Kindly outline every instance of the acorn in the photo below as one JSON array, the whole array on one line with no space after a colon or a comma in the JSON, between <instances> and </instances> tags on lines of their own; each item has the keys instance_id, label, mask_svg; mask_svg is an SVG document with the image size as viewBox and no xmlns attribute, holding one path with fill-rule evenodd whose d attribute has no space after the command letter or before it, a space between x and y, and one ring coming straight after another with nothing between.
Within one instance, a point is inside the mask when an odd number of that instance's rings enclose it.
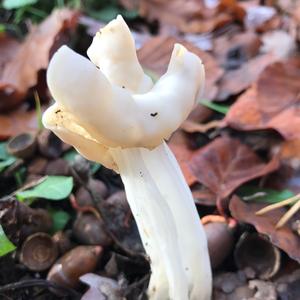
<instances>
[{"instance_id":1,"label":"acorn","mask_svg":"<svg viewBox=\"0 0 300 300\"><path fill-rule=\"evenodd\" d=\"M45 174L45 170L48 162L45 158L39 157L35 158L30 162L30 163L28 167L28 173L30 174L39 175L43 175Z\"/></svg>"},{"instance_id":2,"label":"acorn","mask_svg":"<svg viewBox=\"0 0 300 300\"><path fill-rule=\"evenodd\" d=\"M43 129L40 133L37 138L37 142L39 151L42 155L48 158L56 158L60 157L63 151L62 143L60 139L49 130L45 129Z\"/></svg>"},{"instance_id":3,"label":"acorn","mask_svg":"<svg viewBox=\"0 0 300 300\"><path fill-rule=\"evenodd\" d=\"M93 195L94 199L98 203L103 199L105 199L108 195L108 189L104 183L102 181L95 179L90 178L88 181L87 186ZM94 202L90 193L85 187L81 186L75 193L75 197L79 206L94 206Z\"/></svg>"},{"instance_id":4,"label":"acorn","mask_svg":"<svg viewBox=\"0 0 300 300\"><path fill-rule=\"evenodd\" d=\"M29 269L33 271L44 271L51 267L57 258L58 256L58 248L56 244L53 240L51 236L45 233L38 232L28 237L24 242L21 249L20 256L20 261Z\"/></svg>"},{"instance_id":5,"label":"acorn","mask_svg":"<svg viewBox=\"0 0 300 300\"><path fill-rule=\"evenodd\" d=\"M34 134L28 133L23 133L13 137L8 141L7 146L7 151L12 155L19 158L26 159L31 158L34 154L36 150L36 145L37 145L36 141L36 137Z\"/></svg>"},{"instance_id":6,"label":"acorn","mask_svg":"<svg viewBox=\"0 0 300 300\"><path fill-rule=\"evenodd\" d=\"M224 221L225 222L211 222L204 224L204 228L207 237L208 247L211 263L212 268L214 269L221 265L231 252L232 252L234 243L233 228L230 228L228 224Z\"/></svg>"},{"instance_id":7,"label":"acorn","mask_svg":"<svg viewBox=\"0 0 300 300\"><path fill-rule=\"evenodd\" d=\"M45 174L50 175L55 175L68 176L70 172L69 171L69 166L67 161L61 158L59 158L48 162L45 170Z\"/></svg>"},{"instance_id":8,"label":"acorn","mask_svg":"<svg viewBox=\"0 0 300 300\"><path fill-rule=\"evenodd\" d=\"M79 277L87 273L93 272L96 268L98 263L101 258L103 250L101 246L77 246L62 256L52 267L48 273L47 280L48 280L64 287L77 288L79 285Z\"/></svg>"},{"instance_id":9,"label":"acorn","mask_svg":"<svg viewBox=\"0 0 300 300\"><path fill-rule=\"evenodd\" d=\"M73 225L73 234L77 241L83 244L88 245L100 245L104 247L110 245L112 241L110 237L107 233L103 220L99 218L92 213L84 213L82 214L78 214L76 219Z\"/></svg>"},{"instance_id":10,"label":"acorn","mask_svg":"<svg viewBox=\"0 0 300 300\"><path fill-rule=\"evenodd\" d=\"M244 270L251 270L255 273L253 277L258 277L261 279L269 279L275 275L276 275L280 268L281 262L281 254L279 250L264 236L256 233L249 233L245 232L240 238L236 246L234 253L234 258L237 265L239 269Z\"/></svg>"},{"instance_id":11,"label":"acorn","mask_svg":"<svg viewBox=\"0 0 300 300\"><path fill-rule=\"evenodd\" d=\"M88 181L91 176L90 163L90 162L79 154L78 154L74 156L74 161L72 161L71 165L74 170L79 177L80 177L81 181L86 182Z\"/></svg>"},{"instance_id":12,"label":"acorn","mask_svg":"<svg viewBox=\"0 0 300 300\"><path fill-rule=\"evenodd\" d=\"M52 237L53 240L56 244L61 255L65 253L71 249L73 245L70 239L70 234L69 232L57 231Z\"/></svg>"}]
</instances>

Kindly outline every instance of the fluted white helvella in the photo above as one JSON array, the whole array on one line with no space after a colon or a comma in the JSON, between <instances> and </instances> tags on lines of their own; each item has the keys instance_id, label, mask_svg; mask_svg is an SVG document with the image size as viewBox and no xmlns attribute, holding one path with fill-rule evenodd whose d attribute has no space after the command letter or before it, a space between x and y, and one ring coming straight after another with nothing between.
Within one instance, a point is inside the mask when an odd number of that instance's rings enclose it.
<instances>
[{"instance_id":1,"label":"fluted white helvella","mask_svg":"<svg viewBox=\"0 0 300 300\"><path fill-rule=\"evenodd\" d=\"M87 159L98 162L119 173L123 181L128 201L136 221L143 244L151 265L151 276L148 291L149 300L209 300L211 296L212 277L206 237L190 191L174 156L165 142L187 117L201 95L204 83L204 67L199 57L189 51L180 44L175 44L167 71L155 84L144 72L138 61L133 38L128 27L122 17L118 16L96 34L87 52L90 60L76 53L66 46L62 46L52 57L47 73L47 82L55 103L43 114L43 124L64 141L72 145Z\"/></svg>"}]
</instances>

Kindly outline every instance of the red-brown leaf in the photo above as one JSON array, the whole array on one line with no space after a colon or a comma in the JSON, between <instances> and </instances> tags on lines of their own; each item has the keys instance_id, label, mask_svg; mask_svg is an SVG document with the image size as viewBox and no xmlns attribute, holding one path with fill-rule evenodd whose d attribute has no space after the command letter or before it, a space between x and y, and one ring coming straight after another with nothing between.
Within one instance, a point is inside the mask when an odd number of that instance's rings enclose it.
<instances>
[{"instance_id":1,"label":"red-brown leaf","mask_svg":"<svg viewBox=\"0 0 300 300\"><path fill-rule=\"evenodd\" d=\"M19 109L9 113L8 113L4 115L0 114L0 140L8 138L24 132L37 132L38 128L38 124L37 115L35 110L27 111L22 110L24 109Z\"/></svg>"},{"instance_id":2,"label":"red-brown leaf","mask_svg":"<svg viewBox=\"0 0 300 300\"><path fill-rule=\"evenodd\" d=\"M188 164L192 174L196 177L198 182L204 185L217 195L218 199L223 199L229 196L234 190L247 181L263 176L277 169L279 164L277 158L272 159L269 163L265 163L247 146L241 143L239 140L227 137L221 137L216 139L204 147L194 152Z\"/></svg>"},{"instance_id":3,"label":"red-brown leaf","mask_svg":"<svg viewBox=\"0 0 300 300\"><path fill-rule=\"evenodd\" d=\"M14 48L15 54L9 58L1 69L0 78L0 111L6 110L20 103L25 97L29 89L37 84L38 76L39 71L48 67L49 59L53 53L61 44L66 37L65 35L69 30L74 29L77 23L78 12L67 9L62 9L55 11L37 27L32 27L24 42L20 44L17 50L14 44Z\"/></svg>"},{"instance_id":4,"label":"red-brown leaf","mask_svg":"<svg viewBox=\"0 0 300 300\"><path fill-rule=\"evenodd\" d=\"M278 59L272 54L268 53L267 54L261 55L249 60L248 62L242 65L239 69L227 71L220 81L219 92L217 98L220 100L226 100L229 96L238 94L246 89L257 80L262 71L270 64Z\"/></svg>"},{"instance_id":5,"label":"red-brown leaf","mask_svg":"<svg viewBox=\"0 0 300 300\"><path fill-rule=\"evenodd\" d=\"M214 58L208 53L203 51L190 43L176 39L174 37L160 36L148 40L138 52L138 56L141 63L144 67L158 74L158 75L162 75L166 71L171 55L173 48L175 43L180 43L188 49L200 57L203 62L205 66L206 75L205 88L205 93L204 98L209 100L213 99L216 95L218 90L217 87L216 82L220 79L224 72L220 67Z\"/></svg>"},{"instance_id":6,"label":"red-brown leaf","mask_svg":"<svg viewBox=\"0 0 300 300\"><path fill-rule=\"evenodd\" d=\"M300 59L293 59L286 62L278 62L273 64L266 68L259 78L258 82L239 98L237 102L230 109L225 119L226 124L239 130L275 129L286 139L291 140L300 138Z\"/></svg>"}]
</instances>

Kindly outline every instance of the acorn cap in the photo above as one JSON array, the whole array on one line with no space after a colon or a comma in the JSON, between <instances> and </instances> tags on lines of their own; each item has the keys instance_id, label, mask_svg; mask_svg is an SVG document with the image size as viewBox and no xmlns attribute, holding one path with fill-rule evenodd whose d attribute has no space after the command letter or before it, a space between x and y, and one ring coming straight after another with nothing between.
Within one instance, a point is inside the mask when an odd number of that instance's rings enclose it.
<instances>
[{"instance_id":1,"label":"acorn cap","mask_svg":"<svg viewBox=\"0 0 300 300\"><path fill-rule=\"evenodd\" d=\"M33 271L42 271L46 270L51 267L57 258L58 254L58 249L56 243L52 240L51 236L45 233L40 233L40 232L32 235L27 238L23 244L20 255L20 261L29 269Z\"/></svg>"},{"instance_id":2,"label":"acorn cap","mask_svg":"<svg viewBox=\"0 0 300 300\"><path fill-rule=\"evenodd\" d=\"M36 140L36 136L30 133L23 133L13 137L8 141L7 148L8 153L9 153L14 156L24 159L32 157L35 152L37 143Z\"/></svg>"},{"instance_id":3,"label":"acorn cap","mask_svg":"<svg viewBox=\"0 0 300 300\"><path fill-rule=\"evenodd\" d=\"M234 254L234 258L237 265L239 269L249 269L255 271L255 276L261 279L269 279L275 275L278 271L280 267L281 263L281 254L279 250L272 243L268 241L266 237L256 233L249 233L245 232L240 238L236 246Z\"/></svg>"}]
</instances>

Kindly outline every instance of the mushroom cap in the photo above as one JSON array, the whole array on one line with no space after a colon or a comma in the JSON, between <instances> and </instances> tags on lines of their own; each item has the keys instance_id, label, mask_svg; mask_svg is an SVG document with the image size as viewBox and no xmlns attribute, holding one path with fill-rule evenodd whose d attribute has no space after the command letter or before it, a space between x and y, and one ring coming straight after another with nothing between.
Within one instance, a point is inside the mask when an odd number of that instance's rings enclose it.
<instances>
[{"instance_id":1,"label":"mushroom cap","mask_svg":"<svg viewBox=\"0 0 300 300\"><path fill-rule=\"evenodd\" d=\"M73 145L81 154L91 160L97 161L110 168L117 169L109 152L110 147L132 148L137 147L153 148L159 145L173 133L187 117L202 91L204 83L204 68L200 58L179 44L175 44L167 71L154 85L151 80L143 71L138 61L133 40L128 27L120 15L101 30L96 35L88 51L91 61L76 53L66 46L62 46L54 55L49 65L47 73L47 80L50 91L56 102L44 113L43 120L44 125L66 142Z\"/></svg>"}]
</instances>

